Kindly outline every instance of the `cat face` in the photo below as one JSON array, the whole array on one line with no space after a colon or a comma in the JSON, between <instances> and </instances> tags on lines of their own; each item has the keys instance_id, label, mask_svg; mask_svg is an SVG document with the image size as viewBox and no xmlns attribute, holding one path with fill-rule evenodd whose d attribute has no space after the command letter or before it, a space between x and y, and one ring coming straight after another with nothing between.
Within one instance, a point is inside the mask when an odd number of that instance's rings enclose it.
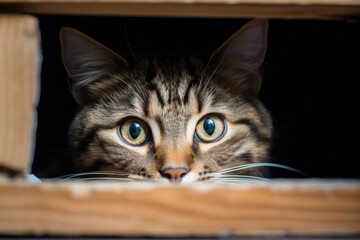
<instances>
[{"instance_id":1,"label":"cat face","mask_svg":"<svg viewBox=\"0 0 360 240\"><path fill-rule=\"evenodd\" d=\"M267 155L271 133L271 120L257 96L261 83L261 67L266 47L267 22L262 20L253 20L242 28L213 53L209 61L204 63L194 57L162 58L144 59L131 63L104 46L74 29L66 28L62 30L60 35L62 46L63 61L69 75L72 94L80 106L80 110L72 122L69 133L70 144L74 152L74 160L79 171L98 171L115 173L125 179L160 182L190 183L195 182L214 182L226 173L259 176L260 172L255 168L228 170L233 167L246 164L263 162Z\"/></svg>"}]
</instances>

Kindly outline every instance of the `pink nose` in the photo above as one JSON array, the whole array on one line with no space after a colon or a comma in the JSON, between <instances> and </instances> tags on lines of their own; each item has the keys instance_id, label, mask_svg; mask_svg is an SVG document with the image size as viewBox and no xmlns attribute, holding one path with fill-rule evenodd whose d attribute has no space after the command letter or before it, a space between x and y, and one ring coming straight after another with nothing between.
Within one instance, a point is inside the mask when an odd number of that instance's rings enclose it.
<instances>
[{"instance_id":1,"label":"pink nose","mask_svg":"<svg viewBox=\"0 0 360 240\"><path fill-rule=\"evenodd\" d=\"M180 183L182 178L189 172L189 169L185 168L167 168L162 172L164 177L168 179L172 182Z\"/></svg>"}]
</instances>

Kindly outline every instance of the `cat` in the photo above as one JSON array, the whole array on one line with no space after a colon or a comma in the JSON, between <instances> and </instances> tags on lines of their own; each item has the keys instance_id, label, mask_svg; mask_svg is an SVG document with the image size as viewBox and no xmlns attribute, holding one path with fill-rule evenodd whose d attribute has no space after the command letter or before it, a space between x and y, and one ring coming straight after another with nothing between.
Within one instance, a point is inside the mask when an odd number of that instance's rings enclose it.
<instances>
[{"instance_id":1,"label":"cat","mask_svg":"<svg viewBox=\"0 0 360 240\"><path fill-rule=\"evenodd\" d=\"M266 50L268 25L267 20L256 19L247 23L234 34L213 53L206 63L195 57L144 58L135 63L131 62L84 34L72 28L63 28L60 32L63 62L69 77L71 92L80 108L72 123L69 132L69 141L74 153L74 162L79 176L92 176L95 180L98 173L105 179L113 179L121 181L140 181L166 183L193 183L197 182L218 183L250 181L263 178L263 173L259 167L267 159L272 133L272 122L269 114L257 96L262 82L262 65Z\"/></svg>"}]
</instances>

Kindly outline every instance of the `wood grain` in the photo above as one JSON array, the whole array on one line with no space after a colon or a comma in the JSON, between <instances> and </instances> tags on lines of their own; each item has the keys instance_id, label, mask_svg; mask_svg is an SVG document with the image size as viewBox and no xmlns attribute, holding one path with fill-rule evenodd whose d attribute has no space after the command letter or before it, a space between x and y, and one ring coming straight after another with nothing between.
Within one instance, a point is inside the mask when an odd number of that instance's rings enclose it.
<instances>
[{"instance_id":1,"label":"wood grain","mask_svg":"<svg viewBox=\"0 0 360 240\"><path fill-rule=\"evenodd\" d=\"M32 0L0 0L0 8L6 12L17 13L56 14L98 15L127 16L151 16L174 17L214 17L237 18L241 17L246 18L274 18L297 19L329 19L336 20L340 19L353 20L359 20L360 16L360 0L133 0Z\"/></svg>"},{"instance_id":2,"label":"wood grain","mask_svg":"<svg viewBox=\"0 0 360 240\"><path fill-rule=\"evenodd\" d=\"M60 184L47 183L39 185L28 185L24 183L12 183L4 181L0 184L0 234L19 235L23 234L72 235L113 236L170 236L175 237L188 236L271 235L275 236L310 235L351 235L360 234L360 182L319 182L315 181L275 182L257 185L243 185L235 187L213 186L214 185L182 186L128 185L110 184Z\"/></svg>"},{"instance_id":3,"label":"wood grain","mask_svg":"<svg viewBox=\"0 0 360 240\"><path fill-rule=\"evenodd\" d=\"M36 18L30 16L12 15L0 15L0 169L13 174L20 173L24 174L28 171L30 162L29 160L32 155L32 150L34 127L34 118L36 111L37 90L39 78L39 40L38 23Z\"/></svg>"},{"instance_id":4,"label":"wood grain","mask_svg":"<svg viewBox=\"0 0 360 240\"><path fill-rule=\"evenodd\" d=\"M360 5L360 2L357 0L0 0L0 2L15 3L24 3L28 2L29 3L33 2L33 3L37 2L52 3L76 3L74 2L83 3L97 2L106 3L111 3L109 2L118 3L129 3L152 4L191 4L189 5L196 4L300 4L304 5L308 4L313 5L317 4L324 5Z\"/></svg>"}]
</instances>

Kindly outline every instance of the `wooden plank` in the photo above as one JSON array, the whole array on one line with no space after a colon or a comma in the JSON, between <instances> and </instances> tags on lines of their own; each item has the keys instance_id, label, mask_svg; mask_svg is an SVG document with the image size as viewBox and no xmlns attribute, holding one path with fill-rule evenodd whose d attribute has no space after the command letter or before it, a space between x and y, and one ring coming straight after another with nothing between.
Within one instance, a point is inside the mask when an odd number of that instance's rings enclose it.
<instances>
[{"instance_id":1,"label":"wooden plank","mask_svg":"<svg viewBox=\"0 0 360 240\"><path fill-rule=\"evenodd\" d=\"M222 0L136 0L64 0L0 0L0 7L3 11L42 14L63 14L96 15L131 16L151 16L174 17L222 17L267 18L308 19L344 19L351 20L360 18L360 1L356 0Z\"/></svg>"},{"instance_id":2,"label":"wooden plank","mask_svg":"<svg viewBox=\"0 0 360 240\"><path fill-rule=\"evenodd\" d=\"M32 156L34 125L34 120L38 95L37 91L39 78L39 60L40 56L38 23L36 18L30 16L12 15L0 15L0 171L6 172L13 175L27 173L30 165L30 156Z\"/></svg>"},{"instance_id":3,"label":"wooden plank","mask_svg":"<svg viewBox=\"0 0 360 240\"><path fill-rule=\"evenodd\" d=\"M288 236L299 235L303 236L336 235L351 235L360 234L360 181L345 181L337 182L328 180L322 181L295 181L291 182L277 181L261 184L244 184L236 186L197 185L193 186L148 185L96 184L60 184L48 183L31 186L21 182L0 182L0 234L21 235L27 234L34 235L40 234L70 236L82 235L103 236L170 236L174 237L191 236L240 236L247 235Z\"/></svg>"},{"instance_id":4,"label":"wooden plank","mask_svg":"<svg viewBox=\"0 0 360 240\"><path fill-rule=\"evenodd\" d=\"M314 5L360 5L360 2L357 0L0 0L0 2L9 3L35 3L39 2L46 3L104 3L128 3L151 4L205 4L291 4Z\"/></svg>"},{"instance_id":5,"label":"wooden plank","mask_svg":"<svg viewBox=\"0 0 360 240\"><path fill-rule=\"evenodd\" d=\"M34 125L35 107L37 96L37 85L39 78L39 40L38 23L36 18L30 16L10 15L0 15L0 117L0 170L14 175L19 173L23 174L27 172L30 164L29 159L32 147L31 143L33 136Z\"/></svg>"}]
</instances>

